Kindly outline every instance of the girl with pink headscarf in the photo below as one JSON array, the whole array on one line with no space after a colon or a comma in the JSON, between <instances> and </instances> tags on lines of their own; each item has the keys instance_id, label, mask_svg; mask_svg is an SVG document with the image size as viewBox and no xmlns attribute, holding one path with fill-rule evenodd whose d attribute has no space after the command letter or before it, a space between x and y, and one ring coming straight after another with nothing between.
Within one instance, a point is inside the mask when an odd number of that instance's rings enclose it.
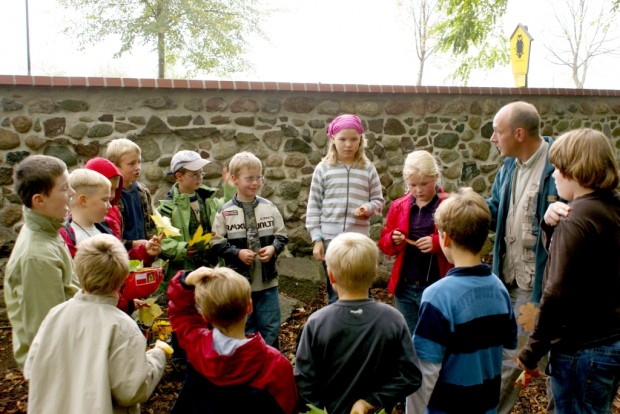
<instances>
[{"instance_id":1,"label":"girl with pink headscarf","mask_svg":"<svg viewBox=\"0 0 620 414\"><path fill-rule=\"evenodd\" d=\"M355 115L346 114L336 117L329 125L327 131L330 142L328 153L316 167L313 174L308 201L306 219L306 226L311 236L313 244L313 257L324 262L325 254L330 241L342 232L356 232L369 236L369 218L382 212L385 203L382 193L382 187L376 169L366 156L364 130L361 119ZM335 302L338 298L328 279L325 271L329 304Z\"/></svg>"}]
</instances>

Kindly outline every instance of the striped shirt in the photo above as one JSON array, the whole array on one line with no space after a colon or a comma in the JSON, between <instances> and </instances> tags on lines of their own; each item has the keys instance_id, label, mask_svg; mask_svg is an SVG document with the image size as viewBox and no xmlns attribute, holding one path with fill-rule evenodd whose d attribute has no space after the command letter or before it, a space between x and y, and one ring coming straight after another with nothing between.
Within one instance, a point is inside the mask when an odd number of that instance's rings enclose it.
<instances>
[{"instance_id":1,"label":"striped shirt","mask_svg":"<svg viewBox=\"0 0 620 414\"><path fill-rule=\"evenodd\" d=\"M371 216L381 214L385 202L383 197L381 184L375 166L369 162L362 168L346 165L339 162L334 166L330 166L323 160L316 167L313 174L308 201L306 219L306 226L311 236L313 242L319 240L330 240L343 232L355 232L368 235L370 223L367 217L356 217L352 214L356 208L363 205Z\"/></svg>"}]
</instances>

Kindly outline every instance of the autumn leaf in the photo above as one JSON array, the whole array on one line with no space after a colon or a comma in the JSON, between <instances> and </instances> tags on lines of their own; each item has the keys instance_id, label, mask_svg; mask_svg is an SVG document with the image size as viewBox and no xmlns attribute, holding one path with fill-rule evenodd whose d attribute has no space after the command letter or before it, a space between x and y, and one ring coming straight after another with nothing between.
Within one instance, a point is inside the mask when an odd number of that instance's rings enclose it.
<instances>
[{"instance_id":1,"label":"autumn leaf","mask_svg":"<svg viewBox=\"0 0 620 414\"><path fill-rule=\"evenodd\" d=\"M524 332L529 333L533 332L536 320L536 317L539 311L539 309L531 301L529 303L522 305L518 308L519 314L520 314L517 319L518 323L523 327Z\"/></svg>"},{"instance_id":2,"label":"autumn leaf","mask_svg":"<svg viewBox=\"0 0 620 414\"><path fill-rule=\"evenodd\" d=\"M320 409L317 407L311 404L307 404L309 411L307 411L304 413L302 414L328 414L326 410L322 409Z\"/></svg>"},{"instance_id":3,"label":"autumn leaf","mask_svg":"<svg viewBox=\"0 0 620 414\"><path fill-rule=\"evenodd\" d=\"M155 214L151 215L151 217L157 228L160 235L162 231L166 237L180 236L181 234L177 228L172 226L171 222L169 217L162 216L159 212L155 211Z\"/></svg>"},{"instance_id":4,"label":"autumn leaf","mask_svg":"<svg viewBox=\"0 0 620 414\"><path fill-rule=\"evenodd\" d=\"M206 248L212 235L213 234L209 233L203 234L203 230L202 225L200 225L194 234L192 238L188 243L189 248L190 247L196 244L203 243Z\"/></svg>"},{"instance_id":5,"label":"autumn leaf","mask_svg":"<svg viewBox=\"0 0 620 414\"><path fill-rule=\"evenodd\" d=\"M155 319L164 313L160 306L155 303L156 298L149 298L144 301L150 306L146 307L139 308L138 318L141 324L150 328L153 324Z\"/></svg>"},{"instance_id":6,"label":"autumn leaf","mask_svg":"<svg viewBox=\"0 0 620 414\"><path fill-rule=\"evenodd\" d=\"M139 260L129 260L129 269L130 273L133 272L135 272L143 268L143 262Z\"/></svg>"},{"instance_id":7,"label":"autumn leaf","mask_svg":"<svg viewBox=\"0 0 620 414\"><path fill-rule=\"evenodd\" d=\"M152 332L159 340L167 342L171 339L172 329L170 322L167 320L158 320L153 323L151 330Z\"/></svg>"}]
</instances>

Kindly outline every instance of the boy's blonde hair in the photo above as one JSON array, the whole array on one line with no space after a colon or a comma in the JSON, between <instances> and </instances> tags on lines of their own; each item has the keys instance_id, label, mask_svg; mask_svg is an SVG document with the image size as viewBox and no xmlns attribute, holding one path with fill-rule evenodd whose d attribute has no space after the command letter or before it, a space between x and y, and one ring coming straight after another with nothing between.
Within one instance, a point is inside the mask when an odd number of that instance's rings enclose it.
<instances>
[{"instance_id":1,"label":"boy's blonde hair","mask_svg":"<svg viewBox=\"0 0 620 414\"><path fill-rule=\"evenodd\" d=\"M352 165L358 168L363 168L366 164L370 162L365 153L366 141L364 133L360 134L360 142L358 150L355 154L354 161ZM334 142L330 138L329 142L330 142L328 151L323 159L328 165L333 166L337 165L338 158L338 154L336 146Z\"/></svg>"},{"instance_id":2,"label":"boy's blonde hair","mask_svg":"<svg viewBox=\"0 0 620 414\"><path fill-rule=\"evenodd\" d=\"M134 142L126 138L119 138L113 140L109 142L106 151L106 158L116 165L118 166L122 157L127 154L141 154L141 150L139 146Z\"/></svg>"},{"instance_id":3,"label":"boy's blonde hair","mask_svg":"<svg viewBox=\"0 0 620 414\"><path fill-rule=\"evenodd\" d=\"M108 178L96 171L84 168L79 168L72 171L69 175L69 183L76 193L74 199L80 195L92 196L98 189L106 189L109 193L111 190L111 183Z\"/></svg>"},{"instance_id":4,"label":"boy's blonde hair","mask_svg":"<svg viewBox=\"0 0 620 414\"><path fill-rule=\"evenodd\" d=\"M440 175L440 167L431 153L423 150L420 150L409 153L405 160L403 168L403 178L407 179L414 175L418 175L424 177L434 177L439 179Z\"/></svg>"},{"instance_id":5,"label":"boy's blonde hair","mask_svg":"<svg viewBox=\"0 0 620 414\"><path fill-rule=\"evenodd\" d=\"M439 232L445 232L456 245L477 255L482 249L487 239L489 230L489 226L491 219L491 214L488 206L485 200L470 187L466 187L452 194L440 204L434 214L434 220Z\"/></svg>"},{"instance_id":6,"label":"boy's blonde hair","mask_svg":"<svg viewBox=\"0 0 620 414\"><path fill-rule=\"evenodd\" d=\"M258 169L262 172L262 164L257 156L249 152L246 151L235 154L229 162L229 170L231 175L237 177L240 172L243 168L252 169Z\"/></svg>"},{"instance_id":7,"label":"boy's blonde hair","mask_svg":"<svg viewBox=\"0 0 620 414\"><path fill-rule=\"evenodd\" d=\"M615 152L608 138L601 131L585 128L581 128L563 134L553 143L549 151L549 160L566 178L577 181L582 187L593 189L616 189L619 183L618 166Z\"/></svg>"},{"instance_id":8,"label":"boy's blonde hair","mask_svg":"<svg viewBox=\"0 0 620 414\"><path fill-rule=\"evenodd\" d=\"M359 233L347 232L339 235L332 240L329 245L325 257L328 270L332 272L334 278L338 286L346 290L358 290L370 287L377 273L377 267L378 249L375 243L368 237Z\"/></svg>"},{"instance_id":9,"label":"boy's blonde hair","mask_svg":"<svg viewBox=\"0 0 620 414\"><path fill-rule=\"evenodd\" d=\"M13 177L14 187L15 192L26 207L32 208L32 199L36 194L49 195L56 183L57 178L63 175L67 168L65 163L61 160L55 157L44 155L32 155L27 157L16 166Z\"/></svg>"},{"instance_id":10,"label":"boy's blonde hair","mask_svg":"<svg viewBox=\"0 0 620 414\"><path fill-rule=\"evenodd\" d=\"M247 279L232 269L224 267L215 267L211 276L200 280L195 289L195 302L200 307L203 317L210 323L216 327L227 327L241 320L247 315L248 305L251 300L251 286Z\"/></svg>"},{"instance_id":11,"label":"boy's blonde hair","mask_svg":"<svg viewBox=\"0 0 620 414\"><path fill-rule=\"evenodd\" d=\"M115 236L107 234L98 234L83 241L78 244L78 250L75 256L75 268L82 288L86 293L101 295L107 295L115 293L121 286L129 272L129 259L127 251L123 245Z\"/></svg>"}]
</instances>

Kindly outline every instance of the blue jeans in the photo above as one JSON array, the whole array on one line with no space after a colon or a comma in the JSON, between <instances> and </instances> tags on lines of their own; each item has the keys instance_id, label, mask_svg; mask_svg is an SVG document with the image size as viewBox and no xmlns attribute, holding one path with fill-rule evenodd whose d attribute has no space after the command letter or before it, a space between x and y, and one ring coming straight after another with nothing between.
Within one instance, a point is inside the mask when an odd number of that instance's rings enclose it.
<instances>
[{"instance_id":1,"label":"blue jeans","mask_svg":"<svg viewBox=\"0 0 620 414\"><path fill-rule=\"evenodd\" d=\"M548 373L551 377L552 390L555 400L556 412L560 414L567 413L575 414L590 413L611 413L611 406L620 385L620 340L604 346L599 346L582 350L569 354L551 351Z\"/></svg>"},{"instance_id":2,"label":"blue jeans","mask_svg":"<svg viewBox=\"0 0 620 414\"><path fill-rule=\"evenodd\" d=\"M247 318L245 331L246 335L253 333L260 332L266 344L277 348L279 347L278 338L281 323L279 299L278 298L278 288L276 286L260 291L252 292L252 297L253 311Z\"/></svg>"},{"instance_id":3,"label":"blue jeans","mask_svg":"<svg viewBox=\"0 0 620 414\"><path fill-rule=\"evenodd\" d=\"M396 309L400 311L403 315L407 323L411 336L413 336L418 320L422 294L426 287L427 286L420 286L413 284L407 284L401 281L397 287L394 297Z\"/></svg>"}]
</instances>

